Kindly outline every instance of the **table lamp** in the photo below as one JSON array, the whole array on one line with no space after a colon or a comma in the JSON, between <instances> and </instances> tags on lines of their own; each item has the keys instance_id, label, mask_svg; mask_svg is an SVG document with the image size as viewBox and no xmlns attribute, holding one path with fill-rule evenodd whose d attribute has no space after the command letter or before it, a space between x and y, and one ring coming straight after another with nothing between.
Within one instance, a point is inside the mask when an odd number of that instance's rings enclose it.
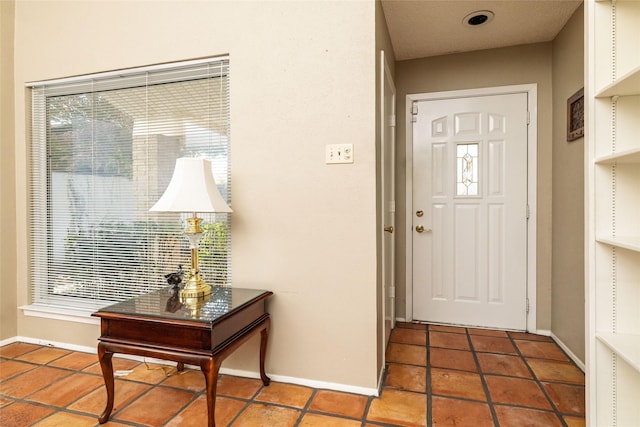
<instances>
[{"instance_id":1,"label":"table lamp","mask_svg":"<svg viewBox=\"0 0 640 427\"><path fill-rule=\"evenodd\" d=\"M211 286L205 283L200 276L198 257L199 242L204 231L201 225L202 219L197 217L197 213L228 213L233 212L222 197L217 187L212 172L211 161L203 158L177 158L175 168L170 183L162 196L149 211L154 212L176 212L193 214L187 220L187 226L184 232L190 243L191 259L190 277L180 293L181 299L203 298L211 294Z\"/></svg>"}]
</instances>

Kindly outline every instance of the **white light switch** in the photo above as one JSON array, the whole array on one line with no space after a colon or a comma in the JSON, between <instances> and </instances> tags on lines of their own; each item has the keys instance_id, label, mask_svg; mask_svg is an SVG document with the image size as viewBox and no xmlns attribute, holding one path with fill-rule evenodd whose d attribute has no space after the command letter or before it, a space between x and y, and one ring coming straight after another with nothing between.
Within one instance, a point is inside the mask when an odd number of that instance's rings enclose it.
<instances>
[{"instance_id":1,"label":"white light switch","mask_svg":"<svg viewBox=\"0 0 640 427\"><path fill-rule=\"evenodd\" d=\"M326 144L326 164L336 164L353 163L354 161L353 144Z\"/></svg>"}]
</instances>

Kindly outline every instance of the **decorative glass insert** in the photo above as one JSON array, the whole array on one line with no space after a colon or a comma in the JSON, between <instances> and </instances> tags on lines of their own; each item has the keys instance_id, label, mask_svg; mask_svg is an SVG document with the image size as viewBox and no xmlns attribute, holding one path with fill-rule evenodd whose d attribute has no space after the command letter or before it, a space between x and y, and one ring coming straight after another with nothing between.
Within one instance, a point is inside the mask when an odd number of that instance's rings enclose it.
<instances>
[{"instance_id":1,"label":"decorative glass insert","mask_svg":"<svg viewBox=\"0 0 640 427\"><path fill-rule=\"evenodd\" d=\"M456 195L461 196L478 196L478 179L479 165L478 161L479 143L470 143L468 144L461 144L457 145L456 169Z\"/></svg>"}]
</instances>

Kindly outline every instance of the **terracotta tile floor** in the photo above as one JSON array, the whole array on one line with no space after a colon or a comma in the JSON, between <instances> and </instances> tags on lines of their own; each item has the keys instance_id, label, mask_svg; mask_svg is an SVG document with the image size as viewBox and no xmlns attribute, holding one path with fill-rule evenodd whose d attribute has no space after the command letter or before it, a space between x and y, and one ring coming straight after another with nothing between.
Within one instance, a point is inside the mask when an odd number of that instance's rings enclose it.
<instances>
[{"instance_id":1,"label":"terracotta tile floor","mask_svg":"<svg viewBox=\"0 0 640 427\"><path fill-rule=\"evenodd\" d=\"M388 368L381 396L377 398L274 382L265 388L259 380L227 376L219 378L216 420L217 426L326 426L330 427L415 426L585 426L585 402L584 375L550 338L522 333L443 326L400 323L392 333L387 355ZM0 423L1 427L28 426L97 426L97 416L104 408L106 396L96 355L22 343L15 343L0 348ZM116 379L115 407L110 422L104 426L206 426L206 401L204 393L204 378L200 372L188 369L179 374L173 367L150 364L114 357L114 370L128 374Z\"/></svg>"}]
</instances>

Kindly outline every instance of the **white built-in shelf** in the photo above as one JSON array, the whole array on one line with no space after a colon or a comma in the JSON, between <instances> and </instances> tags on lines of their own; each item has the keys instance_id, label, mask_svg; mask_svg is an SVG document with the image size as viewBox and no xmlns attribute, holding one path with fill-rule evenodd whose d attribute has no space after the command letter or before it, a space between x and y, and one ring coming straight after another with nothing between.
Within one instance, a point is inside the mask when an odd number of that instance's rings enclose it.
<instances>
[{"instance_id":1,"label":"white built-in shelf","mask_svg":"<svg viewBox=\"0 0 640 427\"><path fill-rule=\"evenodd\" d=\"M585 0L585 18L584 40L588 59L585 80L585 117L590 130L585 136L585 147L590 148L586 166L589 176L585 181L586 191L589 196L586 220L588 224L586 269L587 283L587 361L587 424L602 426L640 426L640 326L638 322L640 286L639 278L640 248L640 171L640 57L638 47L640 32L640 0ZM611 360L619 360L620 366L612 366Z\"/></svg>"},{"instance_id":2,"label":"white built-in shelf","mask_svg":"<svg viewBox=\"0 0 640 427\"><path fill-rule=\"evenodd\" d=\"M611 164L615 163L626 164L633 164L637 163L640 164L640 148L633 149L600 157L595 160L595 164Z\"/></svg>"},{"instance_id":3,"label":"white built-in shelf","mask_svg":"<svg viewBox=\"0 0 640 427\"><path fill-rule=\"evenodd\" d=\"M601 236L596 239L597 242L606 244L620 248L626 249L631 251L640 252L640 236L635 236L615 237L607 236L605 237Z\"/></svg>"},{"instance_id":4,"label":"white built-in shelf","mask_svg":"<svg viewBox=\"0 0 640 427\"><path fill-rule=\"evenodd\" d=\"M640 65L625 75L617 79L600 90L596 95L597 98L602 98L616 96L621 96L640 95Z\"/></svg>"},{"instance_id":5,"label":"white built-in shelf","mask_svg":"<svg viewBox=\"0 0 640 427\"><path fill-rule=\"evenodd\" d=\"M597 340L605 345L628 363L632 367L637 371L640 372L640 334L619 334L599 332L596 335Z\"/></svg>"}]
</instances>

